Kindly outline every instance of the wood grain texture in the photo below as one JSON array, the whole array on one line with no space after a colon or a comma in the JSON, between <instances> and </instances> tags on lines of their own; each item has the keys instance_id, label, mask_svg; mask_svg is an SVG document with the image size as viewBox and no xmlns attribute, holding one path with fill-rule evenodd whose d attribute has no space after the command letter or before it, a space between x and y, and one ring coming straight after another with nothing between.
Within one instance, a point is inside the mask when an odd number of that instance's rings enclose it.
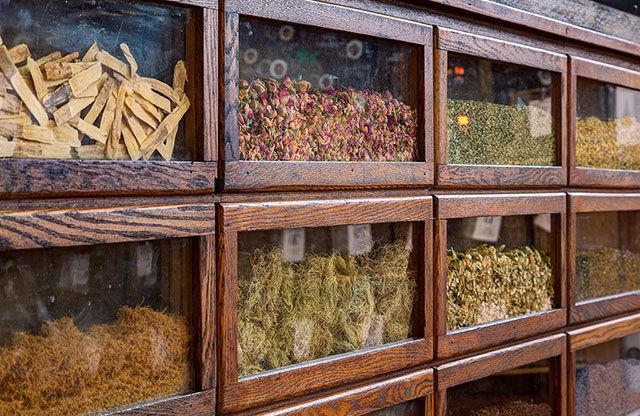
<instances>
[{"instance_id":1,"label":"wood grain texture","mask_svg":"<svg viewBox=\"0 0 640 416\"><path fill-rule=\"evenodd\" d=\"M201 56L198 60L202 62L203 79L202 100L202 107L203 119L202 123L203 131L203 161L217 161L218 146L217 142L218 134L218 64L218 14L216 10L210 9L203 9L202 49L197 52L201 52Z\"/></svg>"},{"instance_id":2,"label":"wood grain texture","mask_svg":"<svg viewBox=\"0 0 640 416\"><path fill-rule=\"evenodd\" d=\"M577 329L567 331L568 337L570 351L576 351L613 340L617 339L640 332L640 314L635 314Z\"/></svg>"},{"instance_id":3,"label":"wood grain texture","mask_svg":"<svg viewBox=\"0 0 640 416\"><path fill-rule=\"evenodd\" d=\"M447 129L448 117L447 102L448 92L448 52L444 50L434 49L434 77L435 81L434 96L434 103L435 115L434 119L435 147L435 161L436 166L446 166L448 140ZM441 183L440 174L438 170L437 175L437 182ZM436 40L438 35L436 31Z\"/></svg>"},{"instance_id":4,"label":"wood grain texture","mask_svg":"<svg viewBox=\"0 0 640 416\"><path fill-rule=\"evenodd\" d=\"M489 376L497 373L527 365L541 360L559 356L565 353L566 345L565 334L558 334L512 346L447 363L436 367L437 389L442 390Z\"/></svg>"},{"instance_id":5,"label":"wood grain texture","mask_svg":"<svg viewBox=\"0 0 640 416\"><path fill-rule=\"evenodd\" d=\"M225 12L284 21L292 23L317 26L327 30L334 30L350 32L359 34L432 47L433 27L406 20L390 18L386 16L361 10L334 5L322 2L303 0L256 0L252 1L238 0L225 0Z\"/></svg>"},{"instance_id":6,"label":"wood grain texture","mask_svg":"<svg viewBox=\"0 0 640 416\"><path fill-rule=\"evenodd\" d=\"M567 309L555 309L552 310L510 319L493 323L484 324L445 334L438 334L437 339L437 351L436 355L438 359L450 358L485 349L513 341L549 333L561 329L567 324Z\"/></svg>"},{"instance_id":7,"label":"wood grain texture","mask_svg":"<svg viewBox=\"0 0 640 416\"><path fill-rule=\"evenodd\" d=\"M260 190L281 190L368 187L401 186L415 186L426 187L433 184L433 165L425 162L304 162L282 161L234 161L224 163L225 191Z\"/></svg>"},{"instance_id":8,"label":"wood grain texture","mask_svg":"<svg viewBox=\"0 0 640 416\"><path fill-rule=\"evenodd\" d=\"M506 187L513 188L558 187L565 186L567 181L566 171L563 167L557 166L540 167L518 166L463 165L437 164L436 186L440 188L487 188Z\"/></svg>"},{"instance_id":9,"label":"wood grain texture","mask_svg":"<svg viewBox=\"0 0 640 416\"><path fill-rule=\"evenodd\" d=\"M566 197L564 193L558 192L540 193L472 194L434 194L435 218L440 219L463 218L467 217L490 216L529 215L547 213L564 213L566 209Z\"/></svg>"},{"instance_id":10,"label":"wood grain texture","mask_svg":"<svg viewBox=\"0 0 640 416\"><path fill-rule=\"evenodd\" d=\"M126 415L133 416L210 416L214 414L215 408L215 398L212 390L192 394L165 399L155 402L105 413L105 415L116 416Z\"/></svg>"},{"instance_id":11,"label":"wood grain texture","mask_svg":"<svg viewBox=\"0 0 640 416\"><path fill-rule=\"evenodd\" d=\"M603 298L578 303L570 306L569 315L569 323L574 324L581 323L611 317L629 312L640 310L640 291L629 292Z\"/></svg>"},{"instance_id":12,"label":"wood grain texture","mask_svg":"<svg viewBox=\"0 0 640 416\"><path fill-rule=\"evenodd\" d=\"M403 341L374 348L325 358L290 368L278 370L265 374L248 377L237 382L225 385L222 396L219 401L221 413L233 413L253 407L308 394L321 389L335 387L423 364L431 359L429 352L432 348L431 340L420 339Z\"/></svg>"},{"instance_id":13,"label":"wood grain texture","mask_svg":"<svg viewBox=\"0 0 640 416\"><path fill-rule=\"evenodd\" d=\"M640 187L640 171L607 169L576 167L571 172L570 185L574 187L591 188L605 188L632 189Z\"/></svg>"},{"instance_id":14,"label":"wood grain texture","mask_svg":"<svg viewBox=\"0 0 640 416\"><path fill-rule=\"evenodd\" d=\"M447 330L447 275L448 271L447 264L447 220L436 219L434 222L434 286L434 313L436 341L436 349L440 348L442 336L446 334ZM436 357L441 355L436 351Z\"/></svg>"},{"instance_id":15,"label":"wood grain texture","mask_svg":"<svg viewBox=\"0 0 640 416\"><path fill-rule=\"evenodd\" d=\"M240 159L238 139L239 135L238 117L239 89L239 15L236 13L223 13L223 29L220 43L222 44L220 58L224 64L224 71L223 84L219 90L224 93L223 99L224 105L221 109L219 129L224 132L224 142L219 144L219 158L222 162ZM226 172L221 172L221 177L225 177ZM226 165L220 165L221 169Z\"/></svg>"},{"instance_id":16,"label":"wood grain texture","mask_svg":"<svg viewBox=\"0 0 640 416\"><path fill-rule=\"evenodd\" d=\"M579 192L568 192L569 212L574 213L596 212L619 211L631 211L640 210L640 193L628 193L606 192L599 193Z\"/></svg>"},{"instance_id":17,"label":"wood grain texture","mask_svg":"<svg viewBox=\"0 0 640 416\"><path fill-rule=\"evenodd\" d=\"M555 72L567 72L567 57L564 55L503 40L486 37L450 29L438 28L437 41L437 47L442 50L476 56L484 58L542 69Z\"/></svg>"},{"instance_id":18,"label":"wood grain texture","mask_svg":"<svg viewBox=\"0 0 640 416\"><path fill-rule=\"evenodd\" d=\"M572 72L577 77L583 77L611 84L619 85L635 89L640 89L640 72L580 57L576 56L571 56L571 66Z\"/></svg>"},{"instance_id":19,"label":"wood grain texture","mask_svg":"<svg viewBox=\"0 0 640 416\"><path fill-rule=\"evenodd\" d=\"M576 410L575 412L576 402L576 355L569 347L569 351L567 355L567 378L566 376L567 384L567 416L576 416Z\"/></svg>"},{"instance_id":20,"label":"wood grain texture","mask_svg":"<svg viewBox=\"0 0 640 416\"><path fill-rule=\"evenodd\" d=\"M16 160L0 160L0 197L8 198L25 197L86 195L141 195L210 193L214 190L216 171L216 164L212 162L175 162L95 161L82 161Z\"/></svg>"},{"instance_id":21,"label":"wood grain texture","mask_svg":"<svg viewBox=\"0 0 640 416\"><path fill-rule=\"evenodd\" d=\"M215 208L213 204L192 205L121 207L116 208L24 211L0 211L0 250L31 249L38 248L75 246L194 236L213 233L215 229Z\"/></svg>"},{"instance_id":22,"label":"wood grain texture","mask_svg":"<svg viewBox=\"0 0 640 416\"><path fill-rule=\"evenodd\" d=\"M565 23L539 15L496 3L490 0L412 0L413 3L422 4L430 3L445 6L458 12L469 13L479 17L496 20L507 25L516 25L582 43L595 45L626 54L640 56L640 45L633 42L597 32L596 31Z\"/></svg>"},{"instance_id":23,"label":"wood grain texture","mask_svg":"<svg viewBox=\"0 0 640 416\"><path fill-rule=\"evenodd\" d=\"M248 231L264 229L298 228L303 227L323 227L346 224L383 223L418 221L425 221L432 218L432 204L431 197L408 197L406 198L381 198L342 200L317 200L282 202L244 203L227 203L221 204L224 220L225 232L238 231Z\"/></svg>"},{"instance_id":24,"label":"wood grain texture","mask_svg":"<svg viewBox=\"0 0 640 416\"><path fill-rule=\"evenodd\" d=\"M280 416L289 415L310 416L315 415L338 416L359 416L387 408L401 403L431 395L434 391L434 369L422 369L417 371L365 385L361 387L349 389L309 400L304 400L298 403L280 408L266 411L248 411L238 415L246 416L259 414L265 416Z\"/></svg>"},{"instance_id":25,"label":"wood grain texture","mask_svg":"<svg viewBox=\"0 0 640 416\"><path fill-rule=\"evenodd\" d=\"M197 341L194 356L194 364L196 368L195 380L197 390L211 390L215 393L216 371L216 315L217 311L216 304L216 289L215 236L210 235L199 238L197 248L198 253L196 258L197 272L194 276L196 293L199 301L194 309L195 332Z\"/></svg>"}]
</instances>

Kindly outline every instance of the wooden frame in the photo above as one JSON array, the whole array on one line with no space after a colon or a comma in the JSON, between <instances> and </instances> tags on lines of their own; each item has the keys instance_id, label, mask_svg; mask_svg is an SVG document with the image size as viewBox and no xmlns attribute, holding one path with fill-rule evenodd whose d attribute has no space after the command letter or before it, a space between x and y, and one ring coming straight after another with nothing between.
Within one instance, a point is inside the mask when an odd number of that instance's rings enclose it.
<instances>
[{"instance_id":1,"label":"wooden frame","mask_svg":"<svg viewBox=\"0 0 640 416\"><path fill-rule=\"evenodd\" d=\"M576 353L580 350L635 334L640 332L640 314L636 314L574 330L567 331L568 349L568 416L575 416L576 398Z\"/></svg>"},{"instance_id":2,"label":"wooden frame","mask_svg":"<svg viewBox=\"0 0 640 416\"><path fill-rule=\"evenodd\" d=\"M567 321L564 263L565 215L566 204L564 193L533 193L531 194L480 194L470 195L436 194L435 248L434 252L435 276L435 318L437 343L436 354L438 359L451 357L496 346L511 341L551 332L565 326ZM451 219L492 216L532 215L545 213L552 214L553 251L554 255L553 267L555 279L555 309L500 321L459 329L451 332L447 332L447 221Z\"/></svg>"},{"instance_id":3,"label":"wooden frame","mask_svg":"<svg viewBox=\"0 0 640 416\"><path fill-rule=\"evenodd\" d=\"M187 132L186 136L193 161L170 161L70 160L0 159L0 169L4 172L0 179L0 198L49 197L91 195L145 195L202 194L214 192L217 169L217 42L218 23L217 14L217 0L170 0L171 4L191 9L194 16L186 31L185 38L189 80L187 92L193 104L184 121ZM163 4L149 0L144 1Z\"/></svg>"},{"instance_id":4,"label":"wooden frame","mask_svg":"<svg viewBox=\"0 0 640 416\"><path fill-rule=\"evenodd\" d=\"M432 293L430 289L431 262L430 264L432 206L430 197L383 198L244 203L223 203L219 205L218 220L218 299L221 309L219 313L218 374L218 413L232 413L314 392L324 388L330 388L426 363L432 359L433 353ZM417 252L423 260L418 262L418 305L422 305L419 309L417 329L423 337L328 357L254 375L239 380L237 365L237 344L238 340L237 319L237 266L238 232L249 231L309 227L324 227L348 224L377 223L390 223L395 222L420 222L424 224L414 241Z\"/></svg>"},{"instance_id":5,"label":"wooden frame","mask_svg":"<svg viewBox=\"0 0 640 416\"><path fill-rule=\"evenodd\" d=\"M56 208L47 210L37 207L49 205L46 200L37 201L32 209L0 210L0 251L7 251L62 247L72 247L181 238L188 238L193 241L192 250L193 257L192 274L193 297L192 306L193 311L192 324L193 347L192 356L194 370L193 386L196 393L175 396L148 403L134 405L126 410L109 410L108 414L211 414L215 408L216 341L215 336L215 241L213 235L215 231L215 204L199 202L160 205L153 198L138 202L136 207L102 204L93 207L84 200L77 201L78 208ZM75 200L65 200L67 206L75 205Z\"/></svg>"},{"instance_id":6,"label":"wooden frame","mask_svg":"<svg viewBox=\"0 0 640 416\"><path fill-rule=\"evenodd\" d=\"M436 415L443 416L447 415L447 389L540 361L553 358L554 366L550 375L555 395L554 401L555 409L555 415L562 416L567 416L567 384L566 380L567 372L566 334L558 334L539 339L447 363L436 367L437 388L436 403Z\"/></svg>"},{"instance_id":7,"label":"wooden frame","mask_svg":"<svg viewBox=\"0 0 640 416\"><path fill-rule=\"evenodd\" d=\"M435 95L436 121L436 187L441 188L475 188L558 187L566 185L567 180L566 163L567 154L566 125L566 113L567 97L566 90L567 68L567 56L506 41L438 27L436 38L435 65L436 91ZM448 144L447 125L448 116L447 105L447 73L449 52L459 53L475 57L546 70L554 73L553 93L554 99L554 114L556 133L556 166L520 166L447 164L447 148Z\"/></svg>"},{"instance_id":8,"label":"wooden frame","mask_svg":"<svg viewBox=\"0 0 640 416\"><path fill-rule=\"evenodd\" d=\"M640 187L640 171L616 169L607 169L576 166L577 129L576 125L577 109L577 77L637 90L640 95L640 72L573 56L570 56L570 64L569 91L571 104L568 108L569 130L570 134L569 141L569 185L578 187L601 188L633 188Z\"/></svg>"},{"instance_id":9,"label":"wooden frame","mask_svg":"<svg viewBox=\"0 0 640 416\"><path fill-rule=\"evenodd\" d=\"M220 143L219 151L221 163L219 175L225 191L315 189L362 188L403 186L426 187L433 183L432 90L433 80L431 56L432 38L432 27L349 8L304 0L278 0L259 4L240 0L225 1L224 20L224 37L220 60L224 62L225 73L224 88L224 105L220 109L220 120L224 120L224 143ZM326 30L340 31L404 42L419 47L418 72L422 74L420 78L418 96L418 114L421 124L418 135L419 148L423 155L423 162L331 162L257 161L239 160L238 140L239 34L239 23L242 15L284 21L294 24L321 27Z\"/></svg>"},{"instance_id":10,"label":"wooden frame","mask_svg":"<svg viewBox=\"0 0 640 416\"><path fill-rule=\"evenodd\" d=\"M421 416L433 416L435 382L434 369L426 368L384 378L340 389L320 393L300 401L294 401L281 405L273 405L240 413L243 416L263 415L276 416L299 415L356 416L364 415L384 409L413 400L421 400Z\"/></svg>"},{"instance_id":11,"label":"wooden frame","mask_svg":"<svg viewBox=\"0 0 640 416\"><path fill-rule=\"evenodd\" d=\"M569 192L569 211L567 235L567 266L568 286L569 324L576 324L629 312L640 309L640 290L578 302L576 298L576 284L577 218L577 213L640 211L640 193L595 193Z\"/></svg>"}]
</instances>

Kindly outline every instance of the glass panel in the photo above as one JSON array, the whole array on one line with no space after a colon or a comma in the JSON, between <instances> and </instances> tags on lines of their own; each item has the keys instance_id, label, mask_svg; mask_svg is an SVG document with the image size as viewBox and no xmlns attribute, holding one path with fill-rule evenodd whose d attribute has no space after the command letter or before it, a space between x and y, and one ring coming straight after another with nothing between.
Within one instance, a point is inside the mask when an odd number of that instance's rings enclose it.
<instances>
[{"instance_id":1,"label":"glass panel","mask_svg":"<svg viewBox=\"0 0 640 416\"><path fill-rule=\"evenodd\" d=\"M145 2L129 2L121 0L107 0L89 2L84 0L4 0L0 2L0 34L5 46L0 46L0 158L33 159L189 159L192 155L194 135L192 129L185 129L183 118L193 118L185 88L192 100L191 86L185 83L186 79L195 80L193 62L187 60L187 41L191 42L194 23L193 13L189 9Z\"/></svg>"},{"instance_id":2,"label":"glass panel","mask_svg":"<svg viewBox=\"0 0 640 416\"><path fill-rule=\"evenodd\" d=\"M640 170L640 124L638 120L640 116L640 91L633 90L618 86L603 83L578 77L577 85L576 157L576 166L599 168L633 170Z\"/></svg>"},{"instance_id":3,"label":"glass panel","mask_svg":"<svg viewBox=\"0 0 640 416\"><path fill-rule=\"evenodd\" d=\"M530 365L514 369L475 381L451 388L447 390L447 416L551 416L555 414L554 407L555 399L553 377L553 360L543 360Z\"/></svg>"},{"instance_id":4,"label":"glass panel","mask_svg":"<svg viewBox=\"0 0 640 416\"><path fill-rule=\"evenodd\" d=\"M173 395L192 390L190 319L191 313L191 240L161 241L84 247L0 252L0 259L0 396L0 415L82 415Z\"/></svg>"},{"instance_id":5,"label":"glass panel","mask_svg":"<svg viewBox=\"0 0 640 416\"><path fill-rule=\"evenodd\" d=\"M640 290L640 212L632 211L628 212L613 212L581 213L577 214L576 233L576 301L581 301L608 296L631 291Z\"/></svg>"},{"instance_id":6,"label":"glass panel","mask_svg":"<svg viewBox=\"0 0 640 416\"><path fill-rule=\"evenodd\" d=\"M374 412L368 414L368 416L420 416L424 415L421 404L422 400L415 400L411 401L405 402L394 406Z\"/></svg>"},{"instance_id":7,"label":"glass panel","mask_svg":"<svg viewBox=\"0 0 640 416\"><path fill-rule=\"evenodd\" d=\"M421 335L414 333L412 324L420 308L413 308L417 298L416 261L412 243L418 225L406 223L390 224L368 224L331 227L260 231L240 233L238 239L238 291L239 335L238 358L239 376L244 376L336 354L348 352Z\"/></svg>"},{"instance_id":8,"label":"glass panel","mask_svg":"<svg viewBox=\"0 0 640 416\"><path fill-rule=\"evenodd\" d=\"M447 325L449 331L552 309L554 304L554 291L552 218L550 214L526 216L482 217L447 220L447 264L448 268L447 285L448 308Z\"/></svg>"},{"instance_id":9,"label":"glass panel","mask_svg":"<svg viewBox=\"0 0 640 416\"><path fill-rule=\"evenodd\" d=\"M578 351L576 355L576 416L599 416L603 415L616 416L637 415L640 411L640 333Z\"/></svg>"},{"instance_id":10,"label":"glass panel","mask_svg":"<svg viewBox=\"0 0 640 416\"><path fill-rule=\"evenodd\" d=\"M419 159L417 106L418 100L418 47L398 42L252 18L241 17L240 30L240 55L239 158L249 160L328 161L414 161Z\"/></svg>"},{"instance_id":11,"label":"glass panel","mask_svg":"<svg viewBox=\"0 0 640 416\"><path fill-rule=\"evenodd\" d=\"M447 86L448 132L447 164L551 166L557 164L556 151L555 100L551 97L556 76L550 72L453 53L449 53Z\"/></svg>"}]
</instances>

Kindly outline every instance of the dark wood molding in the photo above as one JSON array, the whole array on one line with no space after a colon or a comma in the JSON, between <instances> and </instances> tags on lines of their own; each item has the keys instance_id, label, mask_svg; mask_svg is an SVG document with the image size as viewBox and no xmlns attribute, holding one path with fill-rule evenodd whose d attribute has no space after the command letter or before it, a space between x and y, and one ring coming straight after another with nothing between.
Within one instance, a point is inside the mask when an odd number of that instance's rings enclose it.
<instances>
[{"instance_id":1,"label":"dark wood molding","mask_svg":"<svg viewBox=\"0 0 640 416\"><path fill-rule=\"evenodd\" d=\"M586 348L630 335L640 332L640 314L635 314L581 328L568 331L569 350L574 352Z\"/></svg>"},{"instance_id":2,"label":"dark wood molding","mask_svg":"<svg viewBox=\"0 0 640 416\"><path fill-rule=\"evenodd\" d=\"M122 416L126 415L131 416L210 416L214 414L215 408L215 398L212 390L180 396L172 397L147 404L143 404L104 413L105 415L114 416Z\"/></svg>"}]
</instances>

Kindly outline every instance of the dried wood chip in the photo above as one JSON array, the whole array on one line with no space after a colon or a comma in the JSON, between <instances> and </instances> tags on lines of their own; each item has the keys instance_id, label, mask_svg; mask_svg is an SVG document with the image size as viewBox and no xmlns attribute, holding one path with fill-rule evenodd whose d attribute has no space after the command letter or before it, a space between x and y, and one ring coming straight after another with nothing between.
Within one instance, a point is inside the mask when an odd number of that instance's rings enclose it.
<instances>
[{"instance_id":1,"label":"dried wood chip","mask_svg":"<svg viewBox=\"0 0 640 416\"><path fill-rule=\"evenodd\" d=\"M48 127L44 127L33 125L28 124L23 126L21 131L20 137L25 140L38 142L43 143L55 143L55 135L52 129Z\"/></svg>"},{"instance_id":2,"label":"dried wood chip","mask_svg":"<svg viewBox=\"0 0 640 416\"><path fill-rule=\"evenodd\" d=\"M0 110L10 113L16 114L20 112L21 106L21 102L19 98L11 94L6 94L0 98Z\"/></svg>"},{"instance_id":3,"label":"dried wood chip","mask_svg":"<svg viewBox=\"0 0 640 416\"><path fill-rule=\"evenodd\" d=\"M105 144L107 143L108 135L103 131L99 128L91 124L80 118L76 120L72 120L71 124L76 127L79 131L87 136L93 140L97 142Z\"/></svg>"},{"instance_id":4,"label":"dried wood chip","mask_svg":"<svg viewBox=\"0 0 640 416\"><path fill-rule=\"evenodd\" d=\"M96 60L96 56L100 49L97 43L97 42L94 41L83 57L82 60L84 62L95 62Z\"/></svg>"},{"instance_id":5,"label":"dried wood chip","mask_svg":"<svg viewBox=\"0 0 640 416\"><path fill-rule=\"evenodd\" d=\"M44 65L45 75L48 81L62 80L66 80L70 78L73 74L72 67L67 63L59 60L54 62L50 62Z\"/></svg>"},{"instance_id":6,"label":"dried wood chip","mask_svg":"<svg viewBox=\"0 0 640 416\"><path fill-rule=\"evenodd\" d=\"M7 137L17 137L21 134L23 125L20 120L16 119L14 120L0 119L0 136Z\"/></svg>"},{"instance_id":7,"label":"dried wood chip","mask_svg":"<svg viewBox=\"0 0 640 416\"><path fill-rule=\"evenodd\" d=\"M167 113L171 113L171 104L170 100L166 98L161 95L156 93L149 87L145 84L140 82L134 83L133 89L137 94L155 106Z\"/></svg>"},{"instance_id":8,"label":"dried wood chip","mask_svg":"<svg viewBox=\"0 0 640 416\"><path fill-rule=\"evenodd\" d=\"M133 115L128 108L124 113L125 119L128 125L135 137L138 142L138 144L142 144L148 135L143 128L140 123L138 119Z\"/></svg>"},{"instance_id":9,"label":"dried wood chip","mask_svg":"<svg viewBox=\"0 0 640 416\"><path fill-rule=\"evenodd\" d=\"M128 126L124 125L122 128L122 134L127 151L129 155L132 160L139 160L142 156L140 150L139 145L132 131Z\"/></svg>"},{"instance_id":10,"label":"dried wood chip","mask_svg":"<svg viewBox=\"0 0 640 416\"><path fill-rule=\"evenodd\" d=\"M27 60L27 67L31 76L37 98L42 103L44 98L47 95L48 91L45 81L39 66L30 56Z\"/></svg>"},{"instance_id":11,"label":"dried wood chip","mask_svg":"<svg viewBox=\"0 0 640 416\"><path fill-rule=\"evenodd\" d=\"M86 89L90 86L98 81L102 75L102 65L98 62L93 64L87 69L74 76L69 80L69 84L74 95L77 96Z\"/></svg>"},{"instance_id":12,"label":"dried wood chip","mask_svg":"<svg viewBox=\"0 0 640 416\"><path fill-rule=\"evenodd\" d=\"M79 158L83 160L90 160L105 159L105 145L99 143L92 145L85 145L75 149L77 153Z\"/></svg>"},{"instance_id":13,"label":"dried wood chip","mask_svg":"<svg viewBox=\"0 0 640 416\"><path fill-rule=\"evenodd\" d=\"M51 113L54 113L57 108L68 101L71 97L72 93L70 85L68 83L64 83L51 93L47 94L43 99L44 108Z\"/></svg>"},{"instance_id":14,"label":"dried wood chip","mask_svg":"<svg viewBox=\"0 0 640 416\"><path fill-rule=\"evenodd\" d=\"M117 101L117 97L112 93L111 93L108 100L101 119L100 128L107 136L111 130L113 123L115 115L115 110Z\"/></svg>"},{"instance_id":15,"label":"dried wood chip","mask_svg":"<svg viewBox=\"0 0 640 416\"><path fill-rule=\"evenodd\" d=\"M8 158L13 157L16 144L13 142L8 141L6 138L0 136L0 158Z\"/></svg>"},{"instance_id":16,"label":"dried wood chip","mask_svg":"<svg viewBox=\"0 0 640 416\"><path fill-rule=\"evenodd\" d=\"M0 69L9 80L9 81L18 95L41 126L46 126L48 119L47 113L44 108L40 103L37 98L29 88L11 60L7 49L4 45L0 47Z\"/></svg>"},{"instance_id":17,"label":"dried wood chip","mask_svg":"<svg viewBox=\"0 0 640 416\"><path fill-rule=\"evenodd\" d=\"M125 104L125 101L129 87L126 82L120 85L118 91L116 105L113 124L107 141L107 156L109 159L113 159L117 158L117 149L122 133L122 126L123 112Z\"/></svg>"},{"instance_id":18,"label":"dried wood chip","mask_svg":"<svg viewBox=\"0 0 640 416\"><path fill-rule=\"evenodd\" d=\"M162 156L164 160L168 161L172 159L172 155L174 150L175 144L178 128L175 128L169 135L165 143L161 143L157 148L158 153Z\"/></svg>"},{"instance_id":19,"label":"dried wood chip","mask_svg":"<svg viewBox=\"0 0 640 416\"><path fill-rule=\"evenodd\" d=\"M128 107L136 117L148 125L155 129L157 128L159 124L157 120L150 114L132 97L127 97L125 102Z\"/></svg>"},{"instance_id":20,"label":"dried wood chip","mask_svg":"<svg viewBox=\"0 0 640 416\"><path fill-rule=\"evenodd\" d=\"M136 75L137 73L138 68L138 64L135 58L131 52L128 45L125 43L121 43L120 47L130 67L130 76L132 77Z\"/></svg>"},{"instance_id":21,"label":"dried wood chip","mask_svg":"<svg viewBox=\"0 0 640 416\"><path fill-rule=\"evenodd\" d=\"M111 55L105 51L101 51L96 54L96 59L100 62L105 66L129 79L131 78L131 73L129 65L128 65Z\"/></svg>"},{"instance_id":22,"label":"dried wood chip","mask_svg":"<svg viewBox=\"0 0 640 416\"><path fill-rule=\"evenodd\" d=\"M142 145L141 148L142 153L145 160L149 159L150 157L159 145L167 140L170 133L178 127L180 121L189 109L190 105L188 98L184 96L179 106L163 120L159 126L145 141Z\"/></svg>"},{"instance_id":23,"label":"dried wood chip","mask_svg":"<svg viewBox=\"0 0 640 416\"><path fill-rule=\"evenodd\" d=\"M52 129L54 133L56 141L62 143L67 144L72 147L80 147L81 143L78 132L77 130L69 125L66 124L61 126L53 126Z\"/></svg>"},{"instance_id":24,"label":"dried wood chip","mask_svg":"<svg viewBox=\"0 0 640 416\"><path fill-rule=\"evenodd\" d=\"M14 157L19 158L48 159L69 159L72 157L71 152L71 147L65 144L59 143L50 144L29 142L17 139L15 139Z\"/></svg>"},{"instance_id":25,"label":"dried wood chip","mask_svg":"<svg viewBox=\"0 0 640 416\"><path fill-rule=\"evenodd\" d=\"M176 64L174 71L173 80L173 88L175 93L180 97L185 93L185 87L187 80L187 72L185 62L181 60Z\"/></svg>"},{"instance_id":26,"label":"dried wood chip","mask_svg":"<svg viewBox=\"0 0 640 416\"><path fill-rule=\"evenodd\" d=\"M10 49L9 50L9 54L13 63L17 64L22 62L31 56L28 46L25 44L19 44Z\"/></svg>"},{"instance_id":27,"label":"dried wood chip","mask_svg":"<svg viewBox=\"0 0 640 416\"><path fill-rule=\"evenodd\" d=\"M108 77L105 83L100 92L96 98L89 111L85 116L84 119L87 123L93 124L101 113L107 103L111 94L116 88L115 82L112 77Z\"/></svg>"},{"instance_id":28,"label":"dried wood chip","mask_svg":"<svg viewBox=\"0 0 640 416\"><path fill-rule=\"evenodd\" d=\"M172 87L165 83L161 81L156 79L143 77L139 77L138 80L146 84L153 90L157 92L170 99L176 104L180 103L181 97L177 96L174 91Z\"/></svg>"},{"instance_id":29,"label":"dried wood chip","mask_svg":"<svg viewBox=\"0 0 640 416\"><path fill-rule=\"evenodd\" d=\"M59 60L62 56L60 51L56 51L51 53L36 60L36 62L38 66L42 66L47 63Z\"/></svg>"},{"instance_id":30,"label":"dried wood chip","mask_svg":"<svg viewBox=\"0 0 640 416\"><path fill-rule=\"evenodd\" d=\"M54 112L54 118L58 126L65 124L71 120L72 118L81 113L81 111L93 103L94 99L90 97L91 98L74 98L70 99L68 103L59 109Z\"/></svg>"}]
</instances>

